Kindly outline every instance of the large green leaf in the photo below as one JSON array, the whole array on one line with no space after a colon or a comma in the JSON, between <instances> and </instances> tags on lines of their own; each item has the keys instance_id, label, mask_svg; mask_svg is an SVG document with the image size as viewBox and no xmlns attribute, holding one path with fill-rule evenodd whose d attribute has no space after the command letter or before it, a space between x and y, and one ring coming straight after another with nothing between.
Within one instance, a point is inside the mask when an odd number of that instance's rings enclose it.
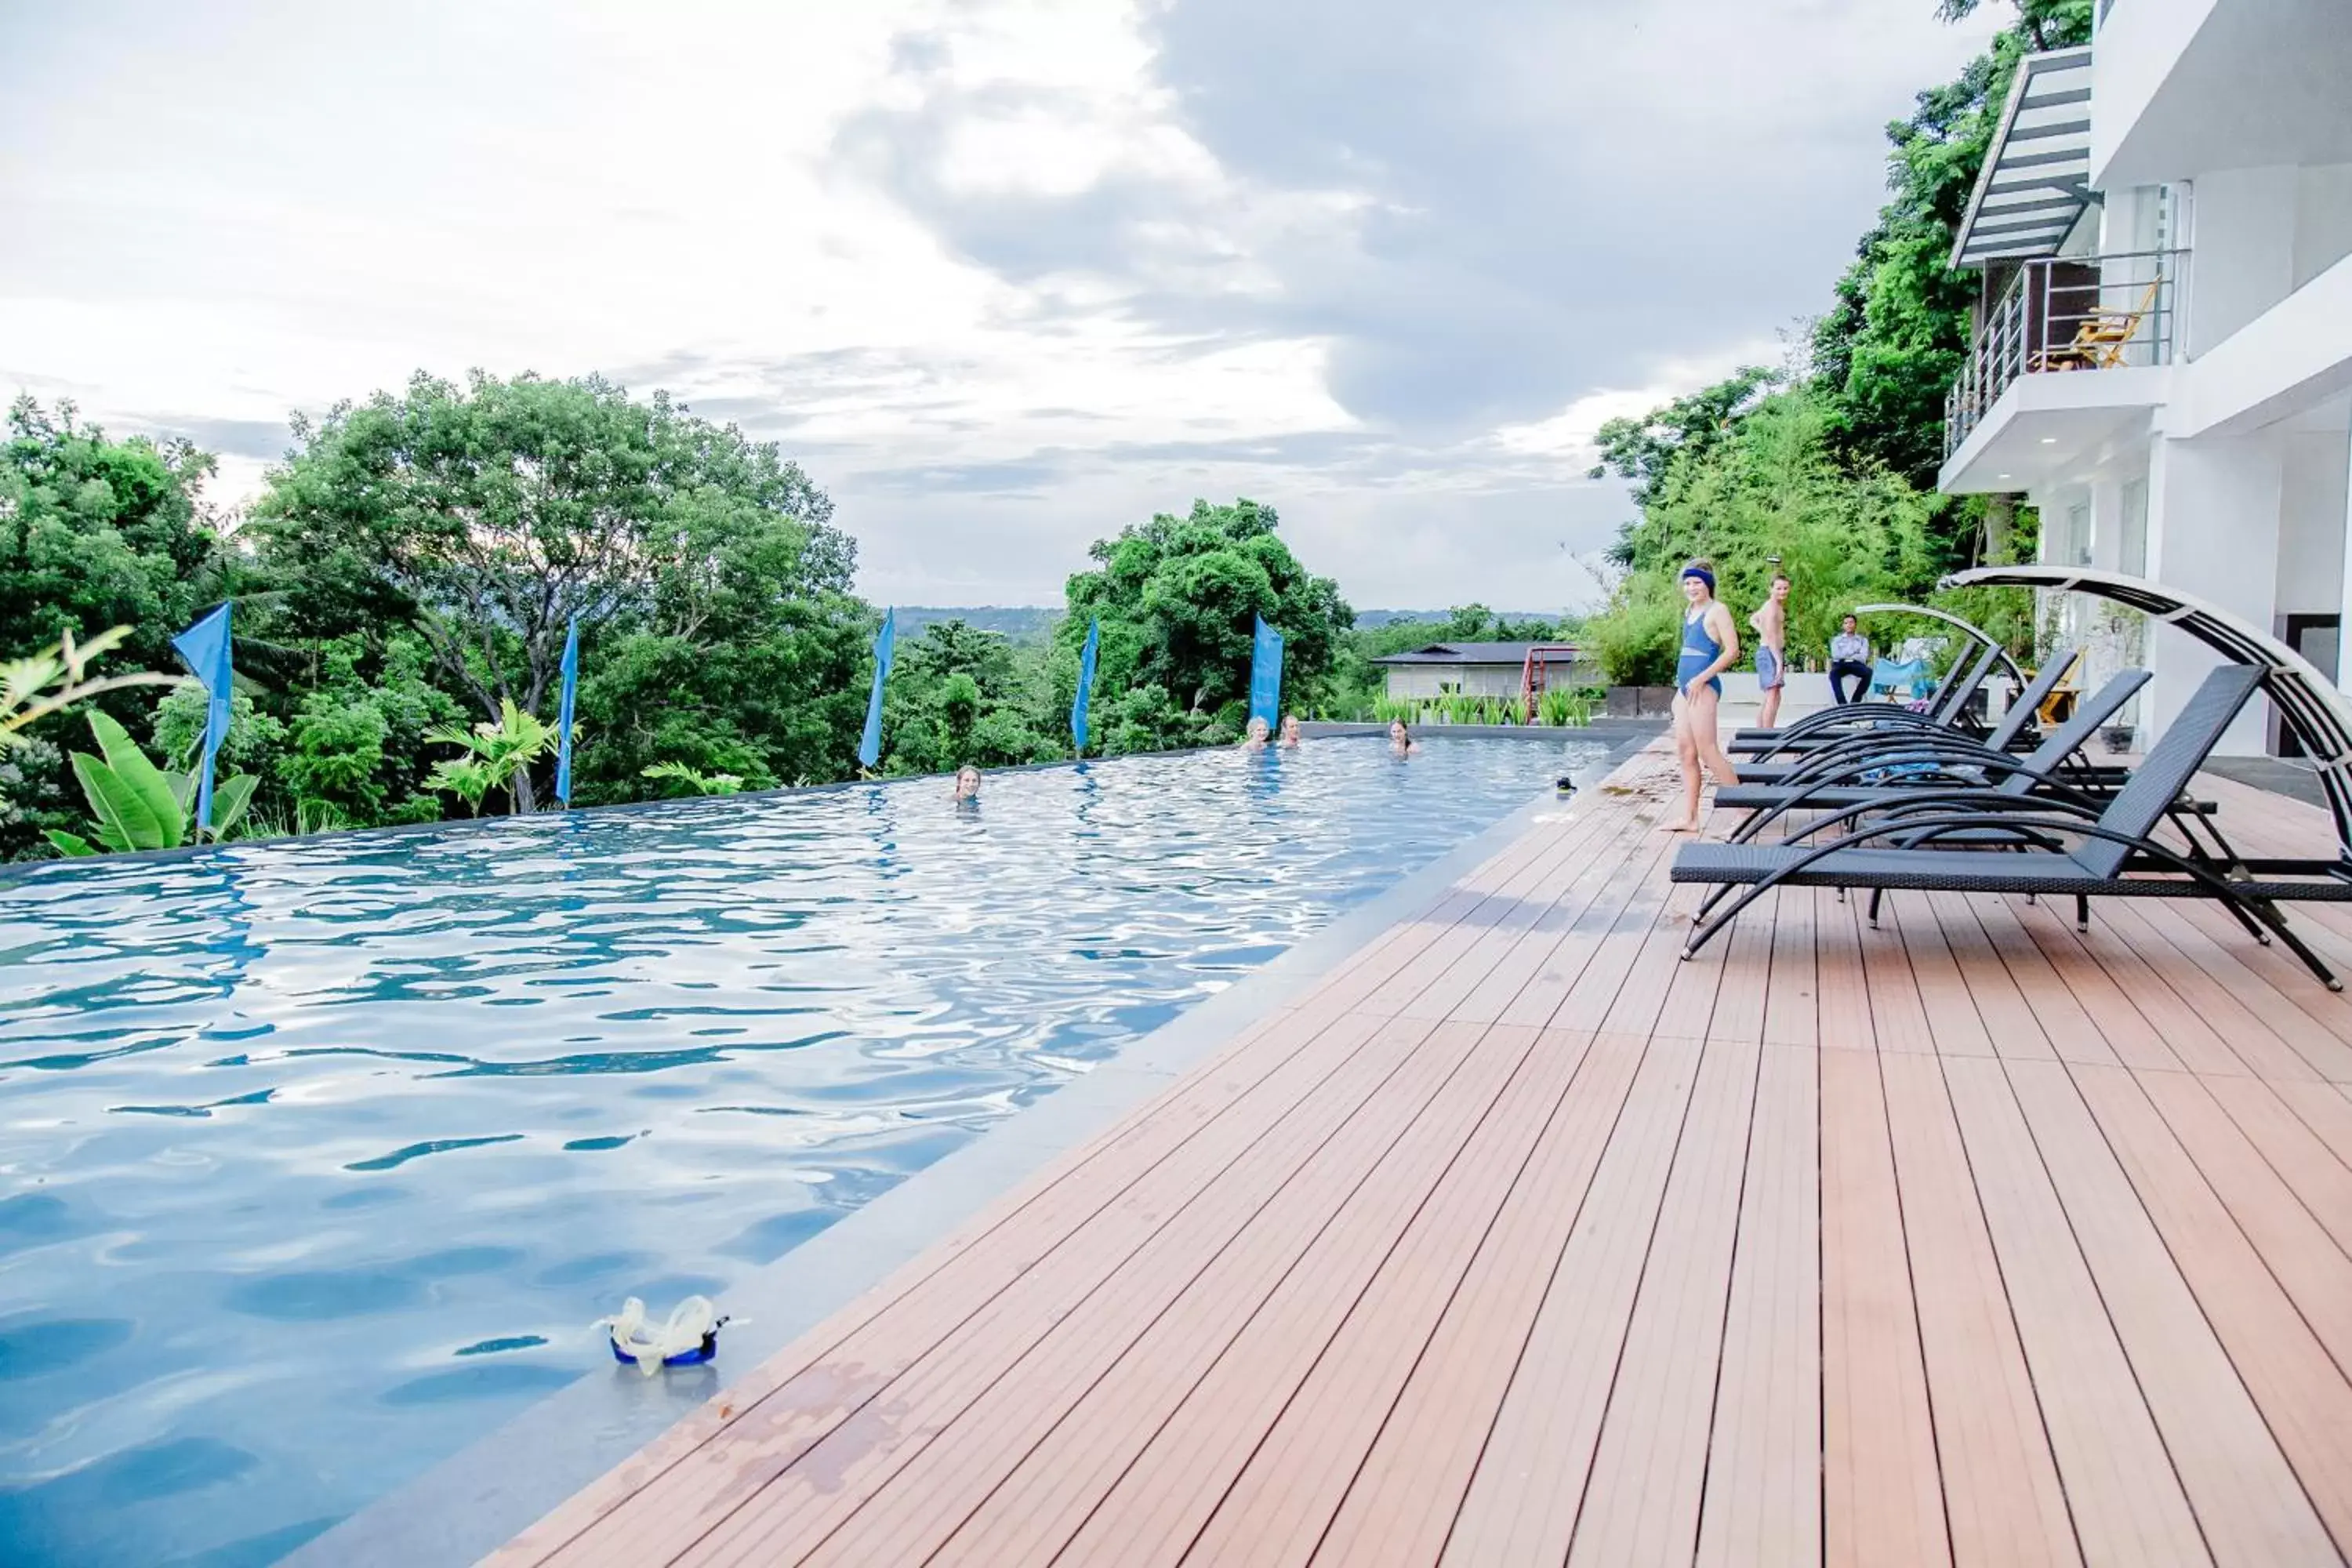
<instances>
[{"instance_id":1,"label":"large green leaf","mask_svg":"<svg viewBox=\"0 0 2352 1568\"><path fill-rule=\"evenodd\" d=\"M170 778L139 749L118 721L99 710L89 714L89 726L98 740L107 766L115 777L142 799L162 837L156 845L141 844L141 847L178 847L186 836L187 814L175 795Z\"/></svg>"},{"instance_id":2,"label":"large green leaf","mask_svg":"<svg viewBox=\"0 0 2352 1568\"><path fill-rule=\"evenodd\" d=\"M239 773L217 783L213 795L210 831L211 837L216 841L228 837L235 833L249 807L257 781L255 775Z\"/></svg>"},{"instance_id":3,"label":"large green leaf","mask_svg":"<svg viewBox=\"0 0 2352 1568\"><path fill-rule=\"evenodd\" d=\"M99 853L97 847L74 834L53 828L44 830L47 839L62 857L74 858L93 856Z\"/></svg>"},{"instance_id":4,"label":"large green leaf","mask_svg":"<svg viewBox=\"0 0 2352 1568\"><path fill-rule=\"evenodd\" d=\"M166 829L137 791L129 786L102 762L86 753L74 753L71 763L96 819L100 839L110 849L122 851L166 847ZM178 843L175 830L168 843Z\"/></svg>"}]
</instances>

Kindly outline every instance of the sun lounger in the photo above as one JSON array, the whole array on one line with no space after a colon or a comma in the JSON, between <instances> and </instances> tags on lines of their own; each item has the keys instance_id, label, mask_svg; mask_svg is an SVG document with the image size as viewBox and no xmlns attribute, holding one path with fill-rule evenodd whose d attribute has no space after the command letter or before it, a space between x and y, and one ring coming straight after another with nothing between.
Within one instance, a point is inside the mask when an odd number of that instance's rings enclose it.
<instances>
[{"instance_id":1,"label":"sun lounger","mask_svg":"<svg viewBox=\"0 0 2352 1568\"><path fill-rule=\"evenodd\" d=\"M1882 819L1825 842L1703 843L1683 847L1670 870L1671 880L1743 889L1722 910L1696 926L1682 952L1686 960L1757 898L1778 886L1802 886L2070 896L2075 900L2078 923L2087 927L2091 898L2212 899L2264 942L2273 934L2333 991L2341 984L2289 927L2278 904L2294 901L2352 901L2352 866L2340 854L2333 860L2238 859L2226 868L2150 837L2266 674L2259 665L2229 665L2212 671L2123 787L2097 813L2060 799L2007 797L1988 790L1930 792Z\"/></svg>"},{"instance_id":2,"label":"sun lounger","mask_svg":"<svg viewBox=\"0 0 2352 1568\"><path fill-rule=\"evenodd\" d=\"M1951 733L1927 733L1824 750L1790 767L1779 784L1746 783L1717 791L1717 807L1749 809L1755 813L1732 837L1735 842L1753 837L1769 822L1799 810L1845 810L1901 804L1926 792L1988 788L2017 798L2053 789L2084 800L2099 786L2100 775L2093 773L2071 784L2061 771L2105 721L2148 681L2147 671L2121 672L2028 754L2011 755L2001 731L1981 742ZM2028 712L2021 702L2009 717L2021 724Z\"/></svg>"},{"instance_id":3,"label":"sun lounger","mask_svg":"<svg viewBox=\"0 0 2352 1568\"><path fill-rule=\"evenodd\" d=\"M1927 735L1945 734L1962 739L1958 731L1923 721L1923 716L1890 708L1885 713L1906 712L1906 720L1886 724L1860 724L1849 729L1825 729L1805 738L1810 743L1792 749L1790 761L1777 762L1763 760L1774 753L1761 752L1755 760L1737 763L1741 785L1781 785L1789 784L1798 770L1816 759L1834 755L1839 757L1909 742ZM2080 655L2076 648L2061 648L2011 703L2000 721L1981 737L1980 744L2000 751L2011 750L2022 742L2035 720L2041 694L2055 687ZM1960 704L1948 701L1945 706L1956 714Z\"/></svg>"}]
</instances>

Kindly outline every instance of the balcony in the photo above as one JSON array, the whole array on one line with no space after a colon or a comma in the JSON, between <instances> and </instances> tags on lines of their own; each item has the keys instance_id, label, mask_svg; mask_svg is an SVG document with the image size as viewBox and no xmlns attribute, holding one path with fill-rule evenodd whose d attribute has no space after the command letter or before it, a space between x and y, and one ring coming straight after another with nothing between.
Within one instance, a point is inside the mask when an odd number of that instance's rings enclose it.
<instances>
[{"instance_id":1,"label":"balcony","mask_svg":"<svg viewBox=\"0 0 2352 1568\"><path fill-rule=\"evenodd\" d=\"M2188 255L2183 249L2032 258L2019 267L1984 317L1946 405L1947 476L1990 420L1999 420L2004 395L2020 386L2015 408L2080 416L2065 421L2080 436L2108 421L2100 416L2151 406L2162 378L2145 374L2170 364L2176 355ZM2059 445L2063 433L2036 435L2035 446ZM1974 445L1980 448L1998 433L1987 431ZM1963 489L2025 488L1969 483Z\"/></svg>"}]
</instances>

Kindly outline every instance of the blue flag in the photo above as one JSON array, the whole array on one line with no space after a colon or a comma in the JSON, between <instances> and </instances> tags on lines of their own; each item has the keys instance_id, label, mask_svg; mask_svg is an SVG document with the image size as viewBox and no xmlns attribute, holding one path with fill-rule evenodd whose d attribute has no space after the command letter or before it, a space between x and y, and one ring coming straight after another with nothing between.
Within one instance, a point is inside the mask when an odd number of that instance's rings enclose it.
<instances>
[{"instance_id":1,"label":"blue flag","mask_svg":"<svg viewBox=\"0 0 2352 1568\"><path fill-rule=\"evenodd\" d=\"M1078 679L1070 715L1070 722L1076 752L1082 756L1089 740L1088 717L1091 688L1096 675L1099 644L1099 619L1090 620L1089 631L1082 650Z\"/></svg>"},{"instance_id":2,"label":"blue flag","mask_svg":"<svg viewBox=\"0 0 2352 1568\"><path fill-rule=\"evenodd\" d=\"M230 728L233 683L230 605L225 602L172 640L173 648L209 695L195 815L196 838L200 840L210 826L215 759Z\"/></svg>"},{"instance_id":3,"label":"blue flag","mask_svg":"<svg viewBox=\"0 0 2352 1568\"><path fill-rule=\"evenodd\" d=\"M1261 617L1255 620L1249 700L1249 718L1264 719L1270 730L1278 728L1280 721L1280 696L1284 639L1279 633L1266 625Z\"/></svg>"},{"instance_id":4,"label":"blue flag","mask_svg":"<svg viewBox=\"0 0 2352 1568\"><path fill-rule=\"evenodd\" d=\"M576 614L570 619L561 667L562 680L560 705L555 795L568 808L572 791L572 748L578 671L578 629Z\"/></svg>"},{"instance_id":5,"label":"blue flag","mask_svg":"<svg viewBox=\"0 0 2352 1568\"><path fill-rule=\"evenodd\" d=\"M862 766L871 770L877 763L880 750L885 684L893 661L895 640L895 611L894 607L887 611L873 644L876 666L864 730L857 755Z\"/></svg>"}]
</instances>

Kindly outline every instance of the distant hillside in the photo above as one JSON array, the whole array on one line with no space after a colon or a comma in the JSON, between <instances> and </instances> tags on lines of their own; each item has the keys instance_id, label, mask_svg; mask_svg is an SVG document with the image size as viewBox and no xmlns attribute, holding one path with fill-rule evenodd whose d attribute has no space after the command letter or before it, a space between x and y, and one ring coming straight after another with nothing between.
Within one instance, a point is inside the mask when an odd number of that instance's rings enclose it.
<instances>
[{"instance_id":1,"label":"distant hillside","mask_svg":"<svg viewBox=\"0 0 2352 1568\"><path fill-rule=\"evenodd\" d=\"M1056 609L1031 606L929 607L899 605L896 609L898 635L905 638L919 637L926 626L935 623L961 619L977 629L1001 633L1014 643L1045 637L1060 612Z\"/></svg>"},{"instance_id":2,"label":"distant hillside","mask_svg":"<svg viewBox=\"0 0 2352 1568\"><path fill-rule=\"evenodd\" d=\"M1370 629L1401 622L1418 623L1443 623L1451 620L1452 612L1448 610L1360 609L1356 613L1356 625L1360 629ZM1556 622L1559 617L1559 611L1505 611L1500 613L1502 618L1510 621L1535 621Z\"/></svg>"},{"instance_id":3,"label":"distant hillside","mask_svg":"<svg viewBox=\"0 0 2352 1568\"><path fill-rule=\"evenodd\" d=\"M1060 610L1039 606L898 606L896 610L898 635L909 639L920 637L926 626L959 618L978 629L1000 632L1014 643L1042 638L1047 635ZM1427 624L1446 622L1452 617L1449 610L1369 609L1356 612L1356 626L1366 631L1398 623ZM1558 612L1506 612L1502 617L1514 622L1556 620Z\"/></svg>"}]
</instances>

